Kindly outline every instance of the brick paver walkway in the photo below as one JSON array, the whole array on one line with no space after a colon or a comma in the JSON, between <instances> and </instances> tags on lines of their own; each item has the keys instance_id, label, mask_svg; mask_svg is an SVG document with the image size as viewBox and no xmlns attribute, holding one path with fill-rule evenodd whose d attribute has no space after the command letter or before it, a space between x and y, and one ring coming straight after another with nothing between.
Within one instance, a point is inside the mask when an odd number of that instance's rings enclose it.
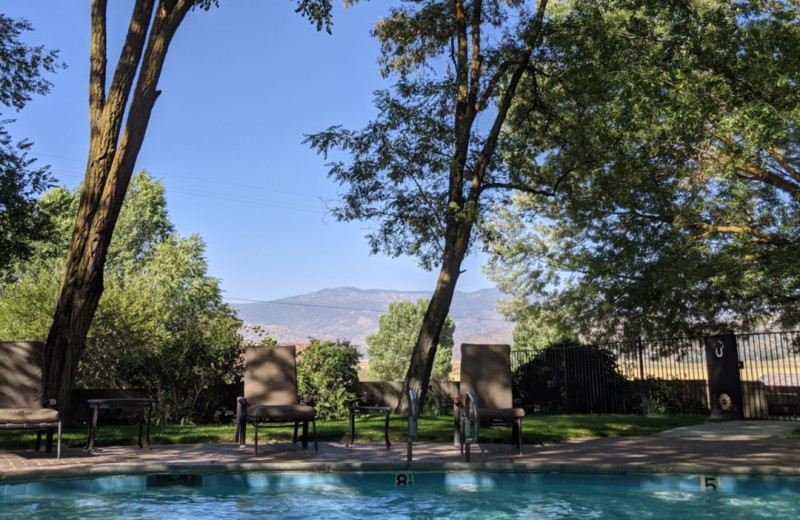
<instances>
[{"instance_id":1,"label":"brick paver walkway","mask_svg":"<svg viewBox=\"0 0 800 520\"><path fill-rule=\"evenodd\" d=\"M800 439L737 437L731 439L694 437L633 437L585 439L547 446L525 445L523 455L516 455L510 445L473 445L471 463L466 463L456 447L446 444L420 443L414 445L411 467L418 470L433 469L492 469L504 471L662 473L766 475L800 476ZM303 470L307 471L372 470L408 468L405 443L394 443L389 450L381 443L356 444L348 448L343 443L320 443L318 452L289 443L259 445L259 455L254 455L251 445L244 449L232 444L158 445L149 450L124 446L99 447L91 455L78 448L63 449L61 459L57 460L54 455L30 450L0 452L0 482L69 476L94 476L129 473L173 473L199 471Z\"/></svg>"}]
</instances>

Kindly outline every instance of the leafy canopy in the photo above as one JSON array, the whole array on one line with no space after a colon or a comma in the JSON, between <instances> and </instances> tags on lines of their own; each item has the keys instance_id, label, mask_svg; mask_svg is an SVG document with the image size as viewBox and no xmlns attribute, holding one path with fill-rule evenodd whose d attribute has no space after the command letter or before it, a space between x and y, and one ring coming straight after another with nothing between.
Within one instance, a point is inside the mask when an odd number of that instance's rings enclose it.
<instances>
[{"instance_id":1,"label":"leafy canopy","mask_svg":"<svg viewBox=\"0 0 800 520\"><path fill-rule=\"evenodd\" d=\"M182 239L176 234L167 212L164 186L144 172L134 176L120 215L120 221L109 252L105 277L106 288L89 332L85 353L79 363L77 386L83 388L142 388L159 400L158 419L169 422L211 420L213 413L207 406L217 385L235 382L239 376L235 366L243 348L238 333L239 323L232 308L222 302L218 280L208 276L202 240L197 235ZM62 187L46 192L40 199L41 213L49 219L51 232L46 240L33 244L36 252L32 260L14 264L15 282L0 284L0 338L44 340L51 322L79 197L79 190L69 191Z\"/></svg>"},{"instance_id":2,"label":"leafy canopy","mask_svg":"<svg viewBox=\"0 0 800 520\"><path fill-rule=\"evenodd\" d=\"M798 148L800 33L797 6L785 2L703 1L678 3L648 1L606 0L601 2L575 1L562 14L550 38L551 70L535 85L527 83L530 95L519 97L507 125L507 164L522 176L542 178L559 187L554 198L517 196L513 205L498 207L490 231L492 262L489 275L512 297L506 312L520 321L544 322L597 339L604 337L713 332L732 327L750 328L780 320L785 327L799 324L800 269L796 260L800 234L800 164ZM569 177L556 176L566 164L572 168Z\"/></svg>"},{"instance_id":3,"label":"leafy canopy","mask_svg":"<svg viewBox=\"0 0 800 520\"><path fill-rule=\"evenodd\" d=\"M379 62L383 75L393 81L391 88L376 91L373 102L379 115L360 130L350 130L337 125L306 137L305 142L325 157L337 151L337 159L328 163L330 177L346 189L332 212L341 221L370 221L375 225L366 236L373 253L414 256L427 271L440 264L443 256L454 254L455 245L446 243L459 231L470 241L472 225L480 222L480 211L510 187L536 191L539 187L519 184L494 159L495 132L503 120L497 113L514 91L505 90L514 67L523 68L530 57L530 42L536 38L540 15L524 2L485 1L481 2L412 1L391 8L389 14L375 25L373 34L382 47ZM458 47L471 39L469 50ZM340 151L349 159L338 159Z\"/></svg>"},{"instance_id":4,"label":"leafy canopy","mask_svg":"<svg viewBox=\"0 0 800 520\"><path fill-rule=\"evenodd\" d=\"M0 110L0 276L4 275L7 268L15 259L28 257L31 252L31 242L40 238L44 229L44 224L37 211L35 197L53 184L47 167L34 168L35 160L28 156L32 143L26 140L14 141L8 127L15 120L6 118ZM58 53L40 46L30 46L24 43L23 34L34 29L27 20L16 20L0 13L0 105L21 111L34 95L43 95L49 93L52 83L45 77L45 73L53 73L64 65L57 61Z\"/></svg>"}]
</instances>

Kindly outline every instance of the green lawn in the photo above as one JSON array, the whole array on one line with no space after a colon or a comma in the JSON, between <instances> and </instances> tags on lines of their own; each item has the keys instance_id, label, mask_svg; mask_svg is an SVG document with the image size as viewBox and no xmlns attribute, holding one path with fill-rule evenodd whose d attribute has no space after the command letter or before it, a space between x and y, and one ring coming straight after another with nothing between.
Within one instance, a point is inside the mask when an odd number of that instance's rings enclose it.
<instances>
[{"instance_id":1,"label":"green lawn","mask_svg":"<svg viewBox=\"0 0 800 520\"><path fill-rule=\"evenodd\" d=\"M524 444L553 444L576 438L591 437L648 436L664 430L709 421L706 417L688 416L648 417L629 415L538 415L525 417L523 425ZM233 443L234 425L226 425L187 425L153 426L151 430L151 443L157 444ZM421 417L418 426L418 438L420 442L453 442L453 429L452 417ZM134 425L114 426L100 423L95 442L97 446L136 444L138 428ZM383 417L361 416L356 419L356 442L383 442ZM317 421L318 440L323 441L346 441L348 426L346 420L333 421ZM0 450L29 448L33 446L34 434L29 431L13 431L0 431ZM291 426L266 426L260 429L260 437L265 440L290 440L293 430ZM404 416L394 415L390 424L390 438L392 442L407 442L407 423ZM62 443L66 447L81 447L86 443L86 428L71 428L64 431ZM509 432L504 428L482 428L479 442L490 443L505 443L509 441ZM248 428L248 439L252 440L252 428Z\"/></svg>"}]
</instances>

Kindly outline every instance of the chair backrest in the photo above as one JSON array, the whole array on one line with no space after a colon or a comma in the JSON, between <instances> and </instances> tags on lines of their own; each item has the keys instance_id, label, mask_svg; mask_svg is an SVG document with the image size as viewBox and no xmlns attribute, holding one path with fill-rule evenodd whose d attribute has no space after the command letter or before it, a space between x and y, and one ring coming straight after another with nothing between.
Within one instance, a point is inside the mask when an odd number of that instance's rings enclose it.
<instances>
[{"instance_id":1,"label":"chair backrest","mask_svg":"<svg viewBox=\"0 0 800 520\"><path fill-rule=\"evenodd\" d=\"M245 354L245 365L244 396L250 405L292 405L298 403L296 362L294 345L267 346L247 347Z\"/></svg>"},{"instance_id":2,"label":"chair backrest","mask_svg":"<svg viewBox=\"0 0 800 520\"><path fill-rule=\"evenodd\" d=\"M32 408L37 409L43 407L43 388L42 371L44 356L44 344L40 342L0 342L0 408L11 409Z\"/></svg>"},{"instance_id":3,"label":"chair backrest","mask_svg":"<svg viewBox=\"0 0 800 520\"><path fill-rule=\"evenodd\" d=\"M466 403L466 391L470 389L477 399L479 408L497 408L504 409L513 407L511 371L510 362L510 346L505 344L461 344L460 391L462 402Z\"/></svg>"}]
</instances>

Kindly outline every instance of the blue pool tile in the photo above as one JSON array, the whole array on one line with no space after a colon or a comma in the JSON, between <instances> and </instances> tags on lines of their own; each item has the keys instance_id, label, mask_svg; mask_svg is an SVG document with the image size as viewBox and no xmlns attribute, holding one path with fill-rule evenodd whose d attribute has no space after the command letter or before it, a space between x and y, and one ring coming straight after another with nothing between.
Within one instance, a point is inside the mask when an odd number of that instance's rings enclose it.
<instances>
[{"instance_id":1,"label":"blue pool tile","mask_svg":"<svg viewBox=\"0 0 800 520\"><path fill-rule=\"evenodd\" d=\"M51 488L49 486L47 481L41 481L37 482L32 482L27 484L26 490L28 495L43 495L48 493Z\"/></svg>"},{"instance_id":2,"label":"blue pool tile","mask_svg":"<svg viewBox=\"0 0 800 520\"><path fill-rule=\"evenodd\" d=\"M145 476L116 476L111 478L111 490L115 492L122 491L129 491L145 490L147 480Z\"/></svg>"},{"instance_id":3,"label":"blue pool tile","mask_svg":"<svg viewBox=\"0 0 800 520\"><path fill-rule=\"evenodd\" d=\"M236 490L259 489L263 483L263 479L257 474L213 474L207 475L204 480L203 489L210 492L225 490Z\"/></svg>"},{"instance_id":4,"label":"blue pool tile","mask_svg":"<svg viewBox=\"0 0 800 520\"><path fill-rule=\"evenodd\" d=\"M246 481L248 486L252 489L263 489L265 486L265 474L261 473L247 473L246 476Z\"/></svg>"},{"instance_id":5,"label":"blue pool tile","mask_svg":"<svg viewBox=\"0 0 800 520\"><path fill-rule=\"evenodd\" d=\"M24 496L29 493L28 489L29 483L22 483L20 484L7 484L2 486L2 493L0 493L0 496L10 497L15 496Z\"/></svg>"},{"instance_id":6,"label":"blue pool tile","mask_svg":"<svg viewBox=\"0 0 800 520\"><path fill-rule=\"evenodd\" d=\"M413 469L379 472L305 473L272 473L268 472L204 474L200 475L126 475L85 479L44 480L36 482L0 484L0 498L52 494L72 492L97 494L141 490L151 485L162 486L170 484L193 487L211 492L219 490L259 490L263 491L334 486L348 487L399 488L404 486L416 488L438 488L449 494L448 488L502 489L516 487L533 489L555 486L629 487L650 491L665 491L670 490L688 492L715 491L731 495L786 491L800 494L800 479L795 478L704 475L575 474L543 473L437 472L414 472ZM705 485L707 478L712 478L711 485Z\"/></svg>"},{"instance_id":7,"label":"blue pool tile","mask_svg":"<svg viewBox=\"0 0 800 520\"><path fill-rule=\"evenodd\" d=\"M91 484L91 492L109 492L113 490L113 481L114 477L101 477L93 480Z\"/></svg>"}]
</instances>

